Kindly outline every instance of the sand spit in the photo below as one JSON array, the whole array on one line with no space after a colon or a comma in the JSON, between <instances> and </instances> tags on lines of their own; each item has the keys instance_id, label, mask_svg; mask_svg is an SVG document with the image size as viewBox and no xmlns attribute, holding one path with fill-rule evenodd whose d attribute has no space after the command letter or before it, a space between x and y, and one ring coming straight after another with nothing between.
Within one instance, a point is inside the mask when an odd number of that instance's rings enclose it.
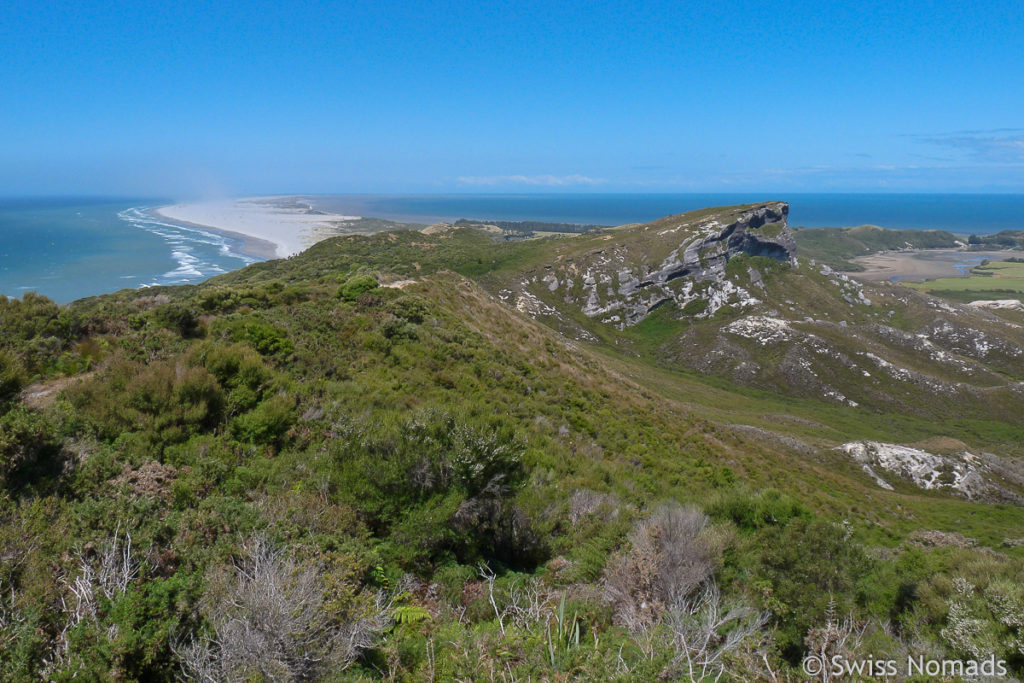
<instances>
[{"instance_id":1,"label":"sand spit","mask_svg":"<svg viewBox=\"0 0 1024 683\"><path fill-rule=\"evenodd\" d=\"M240 235L272 244L274 253L262 253L258 255L270 258L291 256L304 250L316 242L331 236L344 222L358 220L358 216L346 216L317 211L309 204L292 197L264 197L180 204L158 208L157 213L170 220Z\"/></svg>"}]
</instances>

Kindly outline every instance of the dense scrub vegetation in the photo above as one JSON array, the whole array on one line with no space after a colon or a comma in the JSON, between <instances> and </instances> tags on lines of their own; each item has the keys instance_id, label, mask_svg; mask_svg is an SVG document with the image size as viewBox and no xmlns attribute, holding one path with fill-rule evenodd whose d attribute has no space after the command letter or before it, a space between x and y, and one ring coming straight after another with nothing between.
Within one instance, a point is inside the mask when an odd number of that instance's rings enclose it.
<instances>
[{"instance_id":1,"label":"dense scrub vegetation","mask_svg":"<svg viewBox=\"0 0 1024 683\"><path fill-rule=\"evenodd\" d=\"M865 225L848 228L825 228L799 229L793 232L801 254L843 271L859 271L863 268L848 259L881 251L915 248L957 248L958 238L950 232L938 230L908 230L886 229L875 226Z\"/></svg>"},{"instance_id":2,"label":"dense scrub vegetation","mask_svg":"<svg viewBox=\"0 0 1024 683\"><path fill-rule=\"evenodd\" d=\"M1024 579L1017 542L990 549L952 532L963 517L992 533L1021 524L1018 509L882 492L868 502L849 479L718 428L678 402L614 370L611 364L498 303L464 275L480 275L527 260L537 244L494 245L485 237L466 232L431 238L415 233L331 239L295 259L260 264L195 287L125 292L61 308L34 294L0 303L0 679L157 680L627 680L797 677L805 651L882 656L1000 657L1024 671ZM946 528L908 535L875 519L900 518L947 519ZM418 280L402 287L380 286L408 276Z\"/></svg>"},{"instance_id":3,"label":"dense scrub vegetation","mask_svg":"<svg viewBox=\"0 0 1024 683\"><path fill-rule=\"evenodd\" d=\"M1017 249L1024 248L1024 231L1016 230L1004 230L997 233L985 235L969 235L968 243L972 249L1006 249L1010 248Z\"/></svg>"}]
</instances>

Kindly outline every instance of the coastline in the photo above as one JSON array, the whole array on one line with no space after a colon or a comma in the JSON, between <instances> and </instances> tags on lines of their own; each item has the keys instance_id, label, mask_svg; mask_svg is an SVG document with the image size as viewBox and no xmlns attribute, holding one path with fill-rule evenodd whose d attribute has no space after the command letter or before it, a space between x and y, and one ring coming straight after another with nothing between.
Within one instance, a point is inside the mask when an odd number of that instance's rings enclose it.
<instances>
[{"instance_id":1,"label":"coastline","mask_svg":"<svg viewBox=\"0 0 1024 683\"><path fill-rule=\"evenodd\" d=\"M170 216L164 213L159 208L152 211L163 219L171 220L176 223L214 232L239 240L242 244L239 250L244 255L262 260L268 260L277 258L277 249L278 245L273 242L243 233L222 228L193 222Z\"/></svg>"},{"instance_id":2,"label":"coastline","mask_svg":"<svg viewBox=\"0 0 1024 683\"><path fill-rule=\"evenodd\" d=\"M360 217L318 212L309 204L295 197L284 196L280 197L260 197L208 202L185 203L159 207L153 211L163 218L180 223L224 233L243 241L243 251L263 259L283 258L299 253L316 242L327 237L343 223L356 220Z\"/></svg>"}]
</instances>

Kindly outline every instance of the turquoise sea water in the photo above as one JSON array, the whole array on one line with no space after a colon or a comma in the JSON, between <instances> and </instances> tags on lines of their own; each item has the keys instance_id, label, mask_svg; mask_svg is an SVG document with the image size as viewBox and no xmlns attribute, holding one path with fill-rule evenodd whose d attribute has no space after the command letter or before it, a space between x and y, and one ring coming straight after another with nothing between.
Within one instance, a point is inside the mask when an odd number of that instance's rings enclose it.
<instances>
[{"instance_id":1,"label":"turquoise sea water","mask_svg":"<svg viewBox=\"0 0 1024 683\"><path fill-rule=\"evenodd\" d=\"M28 291L35 291L62 303L87 296L123 289L199 282L217 274L241 267L256 260L239 251L240 242L218 233L171 223L154 215L150 208L168 203L97 200L0 200L0 294L17 297Z\"/></svg>"},{"instance_id":2,"label":"turquoise sea water","mask_svg":"<svg viewBox=\"0 0 1024 683\"><path fill-rule=\"evenodd\" d=\"M33 290L61 302L120 289L197 282L258 260L242 252L242 243L220 233L172 223L153 214L151 208L171 202L155 200L118 200L0 199L0 295L17 296ZM790 225L810 227L859 225L869 223L891 228L922 229L935 228L965 234L1024 229L1024 195L676 194L534 194L530 195L462 195L406 196L331 195L308 197L314 207L339 213L421 222L467 218L502 220L529 220L612 225L645 221L698 208L780 199L790 202Z\"/></svg>"}]
</instances>

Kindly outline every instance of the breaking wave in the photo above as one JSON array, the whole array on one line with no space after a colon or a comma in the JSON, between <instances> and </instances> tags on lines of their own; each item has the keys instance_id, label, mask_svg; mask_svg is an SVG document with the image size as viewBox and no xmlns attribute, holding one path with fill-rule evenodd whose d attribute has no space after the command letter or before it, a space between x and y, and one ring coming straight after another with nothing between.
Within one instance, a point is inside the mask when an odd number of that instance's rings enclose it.
<instances>
[{"instance_id":1,"label":"breaking wave","mask_svg":"<svg viewBox=\"0 0 1024 683\"><path fill-rule=\"evenodd\" d=\"M118 217L134 227L148 232L161 238L169 247L171 257L178 267L161 274L141 286L173 285L199 282L213 276L245 266L258 260L239 251L237 242L226 236L197 227L173 223L157 215L150 208L134 207L119 212Z\"/></svg>"}]
</instances>

